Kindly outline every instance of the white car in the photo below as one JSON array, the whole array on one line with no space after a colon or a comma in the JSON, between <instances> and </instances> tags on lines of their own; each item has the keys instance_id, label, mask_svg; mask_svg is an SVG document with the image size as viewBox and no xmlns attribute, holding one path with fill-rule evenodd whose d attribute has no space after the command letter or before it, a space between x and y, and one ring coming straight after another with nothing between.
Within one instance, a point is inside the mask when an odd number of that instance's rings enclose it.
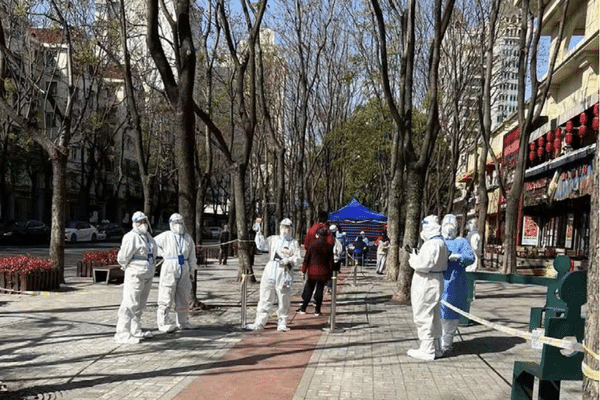
<instances>
[{"instance_id":1,"label":"white car","mask_svg":"<svg viewBox=\"0 0 600 400\"><path fill-rule=\"evenodd\" d=\"M105 238L105 234L100 234L96 228L88 222L82 221L75 221L67 223L65 230L65 241L74 243L80 241L90 241L94 242L98 240L102 240Z\"/></svg>"}]
</instances>

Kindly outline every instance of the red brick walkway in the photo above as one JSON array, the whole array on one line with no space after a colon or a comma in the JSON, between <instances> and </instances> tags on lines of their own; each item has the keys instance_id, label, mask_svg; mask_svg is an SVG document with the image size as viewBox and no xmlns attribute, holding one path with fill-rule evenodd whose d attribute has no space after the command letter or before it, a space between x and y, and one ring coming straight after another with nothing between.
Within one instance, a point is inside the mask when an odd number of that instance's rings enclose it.
<instances>
[{"instance_id":1,"label":"red brick walkway","mask_svg":"<svg viewBox=\"0 0 600 400\"><path fill-rule=\"evenodd\" d=\"M174 398L180 400L214 400L225 399L248 400L279 400L292 399L300 382L324 328L329 325L330 301L327 295L322 307L323 315L318 318L312 314L300 315L295 312L300 290L292 302L290 320L288 324L291 330L285 333L276 331L276 317L272 318L264 330L250 333L238 343L205 373L196 379ZM348 274L340 273L340 283ZM313 307L309 306L309 312Z\"/></svg>"}]
</instances>

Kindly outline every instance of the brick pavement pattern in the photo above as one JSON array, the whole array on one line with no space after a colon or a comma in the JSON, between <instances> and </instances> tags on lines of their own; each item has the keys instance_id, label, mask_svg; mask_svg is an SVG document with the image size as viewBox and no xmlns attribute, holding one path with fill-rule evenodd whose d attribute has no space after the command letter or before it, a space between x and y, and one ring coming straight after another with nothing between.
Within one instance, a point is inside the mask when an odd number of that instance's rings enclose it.
<instances>
[{"instance_id":1,"label":"brick pavement pattern","mask_svg":"<svg viewBox=\"0 0 600 400\"><path fill-rule=\"evenodd\" d=\"M285 351L286 340L293 341L293 335L272 331L260 333L240 331L240 294L235 259L229 266L210 264L198 272L198 299L214 308L192 314L191 322L200 326L199 330L160 334L156 329L156 301L158 278L154 282L147 309L143 316L143 327L153 329L155 337L136 345L117 345L113 339L122 290L120 285L92 284L90 278L67 277L63 292L36 296L0 294L0 380L9 391L0 391L0 399L54 398L59 399L172 399L181 394L203 375L218 374L229 377L231 387L242 386L248 395L236 398L282 399L287 398L312 400L333 399L424 399L431 400L478 399L489 400L510 398L513 364L515 360L539 361L540 353L523 340L477 325L461 327L452 356L431 362L415 360L406 355L406 351L417 346L417 336L410 307L391 301L395 285L374 273L374 266L361 269L354 287L351 278L346 280L338 297L337 326L342 333L328 333L321 330L328 325L326 316L317 319L320 323L305 324L318 341L316 345L295 341L295 351ZM496 283L478 283L477 298L471 309L475 315L514 328L527 329L530 307L544 305L544 288ZM298 354L307 354L304 371L296 371L300 382L284 396L265 383L263 392L251 397L249 390L260 391L260 384L248 389L228 367L236 363L234 348L260 342L260 334L269 335L282 342L277 346L252 346L252 363L256 369L267 368L274 358L287 357L298 364ZM581 382L562 382L561 400L582 399ZM253 318L258 298L258 284L250 285L248 307L249 321ZM257 255L255 273L260 277L267 255ZM296 282L296 292L301 288L301 283Z\"/></svg>"}]
</instances>

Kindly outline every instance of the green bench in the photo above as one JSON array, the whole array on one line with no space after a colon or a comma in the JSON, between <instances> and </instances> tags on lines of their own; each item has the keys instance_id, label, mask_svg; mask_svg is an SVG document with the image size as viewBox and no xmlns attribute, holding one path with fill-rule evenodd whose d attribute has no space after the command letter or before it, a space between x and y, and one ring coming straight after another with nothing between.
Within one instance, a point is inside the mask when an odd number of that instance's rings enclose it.
<instances>
[{"instance_id":1,"label":"green bench","mask_svg":"<svg viewBox=\"0 0 600 400\"><path fill-rule=\"evenodd\" d=\"M467 272L469 300L468 307L472 301L475 281L479 280L523 284L547 286L546 302L544 307L535 307L531 308L529 330L532 331L542 327L544 336L560 339L567 337L575 337L579 343L583 341L585 321L581 316L581 306L586 303L587 289L587 271L569 271L571 263L569 257L561 255L555 258L553 265L557 273L556 277L523 276L514 274L504 275L495 273L479 272ZM572 355L566 355L562 353L560 348L544 344L542 348L542 357L539 363L535 362L515 361L513 373L511 400L532 399L535 378L539 379L538 400L558 400L560 392L560 382L564 380L582 380L582 373L581 366L583 359L583 353L576 353ZM460 323L463 327L468 325L470 321L463 317Z\"/></svg>"}]
</instances>

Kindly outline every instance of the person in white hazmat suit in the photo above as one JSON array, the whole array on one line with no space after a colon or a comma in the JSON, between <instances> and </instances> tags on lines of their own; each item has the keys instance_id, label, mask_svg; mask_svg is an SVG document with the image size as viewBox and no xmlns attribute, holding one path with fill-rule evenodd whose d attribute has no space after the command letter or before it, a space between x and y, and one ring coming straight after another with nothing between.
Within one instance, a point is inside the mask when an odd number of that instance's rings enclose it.
<instances>
[{"instance_id":1,"label":"person in white hazmat suit","mask_svg":"<svg viewBox=\"0 0 600 400\"><path fill-rule=\"evenodd\" d=\"M441 229L437 216L432 215L426 217L422 222L421 237L424 241L419 251L413 249L409 258L409 264L414 270L411 286L411 298L414 322L417 328L420 345L419 349L411 349L406 353L411 357L424 360L432 360L442 356L440 341L442 334L439 303L442 295L444 283L443 272L447 269L448 261L448 252L441 234Z\"/></svg>"},{"instance_id":2,"label":"person in white hazmat suit","mask_svg":"<svg viewBox=\"0 0 600 400\"><path fill-rule=\"evenodd\" d=\"M150 338L154 335L149 331L143 332L141 328L141 316L146 306L147 299L152 285L152 281L155 271L156 243L150 234L151 230L149 220L143 212L137 211L132 217L133 229L123 237L120 249L117 255L117 261L124 271L123 296L118 315L115 338L117 343L139 343L140 339Z\"/></svg>"},{"instance_id":3,"label":"person in white hazmat suit","mask_svg":"<svg viewBox=\"0 0 600 400\"><path fill-rule=\"evenodd\" d=\"M269 259L262 274L260 286L260 297L254 323L243 326L248 330L257 330L264 329L272 311L276 297L278 301L278 319L277 330L283 332L289 331L287 321L290 310L290 306L294 267L300 264L301 256L300 247L297 241L292 238L292 222L288 217L280 222L280 234L269 236L266 240L266 246L269 251Z\"/></svg>"},{"instance_id":4,"label":"person in white hazmat suit","mask_svg":"<svg viewBox=\"0 0 600 400\"><path fill-rule=\"evenodd\" d=\"M466 272L475 272L478 266L482 251L481 237L477 229L476 221L471 219L467 225L468 232L467 239L470 245L475 256L474 262L466 268Z\"/></svg>"},{"instance_id":5,"label":"person in white hazmat suit","mask_svg":"<svg viewBox=\"0 0 600 400\"><path fill-rule=\"evenodd\" d=\"M197 267L194 241L190 235L186 233L183 217L177 213L173 213L169 219L170 230L162 233L155 237L158 248L158 255L163 257L164 261L160 271L158 294L157 322L159 331L164 332L171 332L177 329L192 329L196 328L188 322L191 289L194 271ZM174 306L176 319L173 325L169 320L169 310Z\"/></svg>"}]
</instances>

